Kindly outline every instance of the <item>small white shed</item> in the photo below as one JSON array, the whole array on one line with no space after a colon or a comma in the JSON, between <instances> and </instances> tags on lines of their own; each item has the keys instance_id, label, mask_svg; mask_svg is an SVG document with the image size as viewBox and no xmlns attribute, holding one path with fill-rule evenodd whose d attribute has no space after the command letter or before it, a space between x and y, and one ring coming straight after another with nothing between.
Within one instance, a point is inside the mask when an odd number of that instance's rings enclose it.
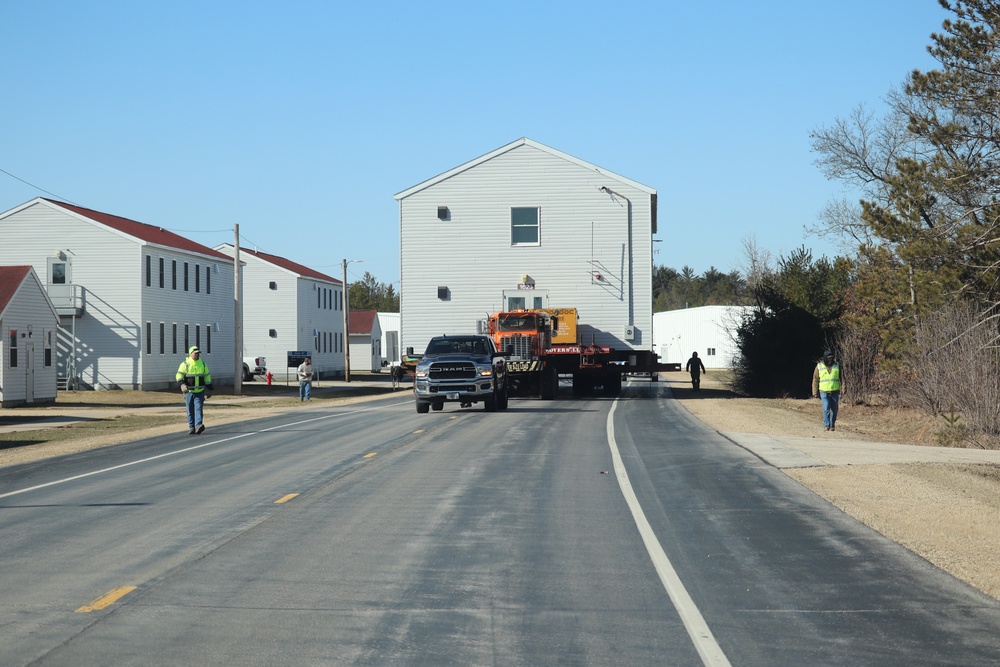
<instances>
[{"instance_id":1,"label":"small white shed","mask_svg":"<svg viewBox=\"0 0 1000 667\"><path fill-rule=\"evenodd\" d=\"M379 327L379 321L375 310L349 310L348 328L349 351L350 355L349 364L350 370L354 372L379 372L381 368L382 353L381 348L381 333Z\"/></svg>"},{"instance_id":2,"label":"small white shed","mask_svg":"<svg viewBox=\"0 0 1000 667\"><path fill-rule=\"evenodd\" d=\"M680 363L683 367L693 351L697 351L706 368L731 368L737 352L736 333L744 318L752 311L752 307L713 305L653 313L653 334L654 350L659 356L662 363Z\"/></svg>"},{"instance_id":3,"label":"small white shed","mask_svg":"<svg viewBox=\"0 0 1000 667\"><path fill-rule=\"evenodd\" d=\"M400 341L400 313L377 312L377 314L381 337L382 363L384 367L391 367L399 365L402 357L402 351Z\"/></svg>"},{"instance_id":4,"label":"small white shed","mask_svg":"<svg viewBox=\"0 0 1000 667\"><path fill-rule=\"evenodd\" d=\"M29 404L54 402L57 394L57 374L54 360L56 335L59 317L34 269L30 266L0 266L0 357L0 408Z\"/></svg>"}]
</instances>

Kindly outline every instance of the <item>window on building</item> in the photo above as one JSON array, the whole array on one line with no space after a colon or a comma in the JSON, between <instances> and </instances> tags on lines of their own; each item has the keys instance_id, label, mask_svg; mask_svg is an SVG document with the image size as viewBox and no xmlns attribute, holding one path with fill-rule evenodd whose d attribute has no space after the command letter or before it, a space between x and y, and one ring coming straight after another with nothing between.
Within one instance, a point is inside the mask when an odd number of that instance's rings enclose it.
<instances>
[{"instance_id":1,"label":"window on building","mask_svg":"<svg viewBox=\"0 0 1000 667\"><path fill-rule=\"evenodd\" d=\"M151 322L146 321L146 355L152 354L152 326Z\"/></svg>"},{"instance_id":2,"label":"window on building","mask_svg":"<svg viewBox=\"0 0 1000 667\"><path fill-rule=\"evenodd\" d=\"M526 310L526 304L525 297L508 297L508 301L507 310L511 311L518 310Z\"/></svg>"},{"instance_id":3,"label":"window on building","mask_svg":"<svg viewBox=\"0 0 1000 667\"><path fill-rule=\"evenodd\" d=\"M201 348L201 325L197 324L194 325L195 337L195 345Z\"/></svg>"},{"instance_id":4,"label":"window on building","mask_svg":"<svg viewBox=\"0 0 1000 667\"><path fill-rule=\"evenodd\" d=\"M46 330L43 335L43 346L44 350L43 355L43 365L46 367L52 367L52 351L54 332L51 330Z\"/></svg>"},{"instance_id":5,"label":"window on building","mask_svg":"<svg viewBox=\"0 0 1000 667\"><path fill-rule=\"evenodd\" d=\"M212 351L211 338L212 325L206 325L206 354L211 354Z\"/></svg>"},{"instance_id":6,"label":"window on building","mask_svg":"<svg viewBox=\"0 0 1000 667\"><path fill-rule=\"evenodd\" d=\"M165 285L165 261L162 257L158 259L159 269L159 287L162 289Z\"/></svg>"},{"instance_id":7,"label":"window on building","mask_svg":"<svg viewBox=\"0 0 1000 667\"><path fill-rule=\"evenodd\" d=\"M178 338L177 333L177 324L172 322L172 354L176 355L178 351L177 348L177 344Z\"/></svg>"},{"instance_id":8,"label":"window on building","mask_svg":"<svg viewBox=\"0 0 1000 667\"><path fill-rule=\"evenodd\" d=\"M716 354L716 348L707 348L706 355L707 356L715 356Z\"/></svg>"},{"instance_id":9,"label":"window on building","mask_svg":"<svg viewBox=\"0 0 1000 667\"><path fill-rule=\"evenodd\" d=\"M9 352L9 368L17 368L17 329L10 329L8 342Z\"/></svg>"},{"instance_id":10,"label":"window on building","mask_svg":"<svg viewBox=\"0 0 1000 667\"><path fill-rule=\"evenodd\" d=\"M172 259L172 289L175 290L177 289L177 261Z\"/></svg>"},{"instance_id":11,"label":"window on building","mask_svg":"<svg viewBox=\"0 0 1000 667\"><path fill-rule=\"evenodd\" d=\"M200 294L200 266L196 263L194 267L195 285L195 292Z\"/></svg>"},{"instance_id":12,"label":"window on building","mask_svg":"<svg viewBox=\"0 0 1000 667\"><path fill-rule=\"evenodd\" d=\"M146 285L147 287L151 286L152 282L152 258L148 254L145 258L146 260Z\"/></svg>"},{"instance_id":13,"label":"window on building","mask_svg":"<svg viewBox=\"0 0 1000 667\"><path fill-rule=\"evenodd\" d=\"M318 288L317 291L317 309L321 308L322 298L322 288Z\"/></svg>"},{"instance_id":14,"label":"window on building","mask_svg":"<svg viewBox=\"0 0 1000 667\"><path fill-rule=\"evenodd\" d=\"M162 355L165 353L165 323L161 322L159 324L159 354Z\"/></svg>"},{"instance_id":15,"label":"window on building","mask_svg":"<svg viewBox=\"0 0 1000 667\"><path fill-rule=\"evenodd\" d=\"M205 277L206 294L211 294L211 272L212 266L206 266L206 279Z\"/></svg>"},{"instance_id":16,"label":"window on building","mask_svg":"<svg viewBox=\"0 0 1000 667\"><path fill-rule=\"evenodd\" d=\"M183 291L189 291L189 266L188 262L184 262L183 267Z\"/></svg>"},{"instance_id":17,"label":"window on building","mask_svg":"<svg viewBox=\"0 0 1000 667\"><path fill-rule=\"evenodd\" d=\"M535 245L539 244L539 207L516 207L511 209L511 245Z\"/></svg>"},{"instance_id":18,"label":"window on building","mask_svg":"<svg viewBox=\"0 0 1000 667\"><path fill-rule=\"evenodd\" d=\"M185 323L184 326L184 352L186 355L190 347L189 325Z\"/></svg>"}]
</instances>

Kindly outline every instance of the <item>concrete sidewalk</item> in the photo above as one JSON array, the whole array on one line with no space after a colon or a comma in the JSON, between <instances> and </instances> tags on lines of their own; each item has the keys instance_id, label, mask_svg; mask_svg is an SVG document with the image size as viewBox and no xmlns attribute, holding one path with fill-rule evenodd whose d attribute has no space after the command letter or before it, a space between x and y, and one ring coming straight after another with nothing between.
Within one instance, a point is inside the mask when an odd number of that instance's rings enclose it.
<instances>
[{"instance_id":1,"label":"concrete sidewalk","mask_svg":"<svg viewBox=\"0 0 1000 667\"><path fill-rule=\"evenodd\" d=\"M988 450L926 446L872 441L788 436L774 436L758 434L724 432L723 436L754 454L767 463L782 469L807 467L907 463L943 463L1000 464L1000 450Z\"/></svg>"}]
</instances>

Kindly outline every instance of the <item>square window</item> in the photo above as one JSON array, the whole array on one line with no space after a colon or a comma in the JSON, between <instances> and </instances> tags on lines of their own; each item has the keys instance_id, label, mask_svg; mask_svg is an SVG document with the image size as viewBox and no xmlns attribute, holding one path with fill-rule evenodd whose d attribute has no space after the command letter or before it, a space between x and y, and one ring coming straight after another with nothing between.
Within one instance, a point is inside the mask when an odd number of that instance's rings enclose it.
<instances>
[{"instance_id":1,"label":"square window","mask_svg":"<svg viewBox=\"0 0 1000 667\"><path fill-rule=\"evenodd\" d=\"M540 236L539 233L539 207L517 207L511 209L511 245L538 245Z\"/></svg>"}]
</instances>

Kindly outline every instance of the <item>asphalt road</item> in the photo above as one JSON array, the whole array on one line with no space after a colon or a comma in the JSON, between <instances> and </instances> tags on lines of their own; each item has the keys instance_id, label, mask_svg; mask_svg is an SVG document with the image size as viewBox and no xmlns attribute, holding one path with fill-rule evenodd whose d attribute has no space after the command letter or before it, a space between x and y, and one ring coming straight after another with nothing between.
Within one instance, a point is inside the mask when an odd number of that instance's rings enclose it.
<instances>
[{"instance_id":1,"label":"asphalt road","mask_svg":"<svg viewBox=\"0 0 1000 667\"><path fill-rule=\"evenodd\" d=\"M0 470L0 664L269 665L281 664L410 665L994 665L1000 663L1000 605L846 516L756 456L701 424L672 402L663 383L627 384L620 399L513 400L507 412L487 413L479 407L416 415L411 399L398 397L211 429L201 436L178 434Z\"/></svg>"}]
</instances>

